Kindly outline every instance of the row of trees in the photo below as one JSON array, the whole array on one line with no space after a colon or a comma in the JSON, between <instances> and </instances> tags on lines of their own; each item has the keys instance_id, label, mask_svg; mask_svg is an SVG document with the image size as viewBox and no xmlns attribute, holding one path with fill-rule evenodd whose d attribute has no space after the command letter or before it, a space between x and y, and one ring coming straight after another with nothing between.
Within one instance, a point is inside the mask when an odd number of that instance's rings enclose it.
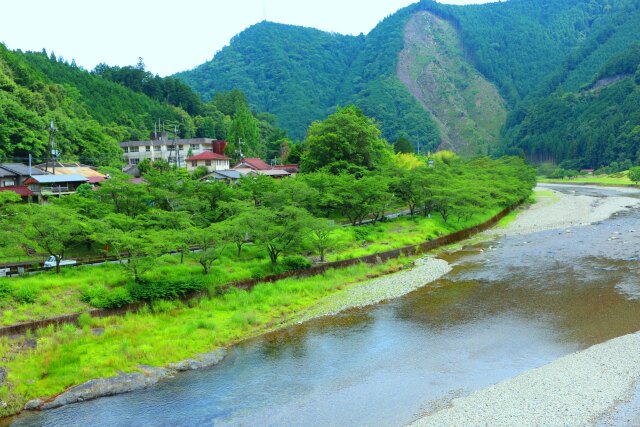
<instances>
[{"instance_id":1,"label":"row of trees","mask_svg":"<svg viewBox=\"0 0 640 427\"><path fill-rule=\"evenodd\" d=\"M356 226L368 221L374 224L391 211L406 209L411 216L420 212L426 216L438 213L445 223L467 220L478 213L509 206L527 197L535 182L535 172L519 158L461 160L451 152L441 152L428 159L405 153L394 154L390 145L381 137L377 124L355 107L346 107L311 127L301 155L304 174L278 181L263 175L243 177L237 185L199 180L182 169L174 169L162 161L143 169L145 184L132 184L126 175L110 170L112 177L95 190L87 184L82 185L75 194L51 201L48 205L19 205L6 198L1 216L4 245L38 250L56 257L58 271L60 261L72 246L84 245L88 250L97 247L128 261L124 264L137 283L158 254L176 251L184 255L192 247L200 248L193 256L207 274L228 245L234 245L240 258L244 245L250 242L262 246L264 255L275 267L283 254L293 255L314 249L322 259L335 243L332 233L336 222L346 222Z\"/></svg>"},{"instance_id":2,"label":"row of trees","mask_svg":"<svg viewBox=\"0 0 640 427\"><path fill-rule=\"evenodd\" d=\"M457 159L448 164L436 159L433 168L411 155L399 155L395 167L385 172L375 171L359 176L321 171L279 181L263 176L243 177L237 186L191 179L176 171L151 169L146 175L147 184L131 184L125 176L115 176L94 191L87 185L81 186L77 193L45 205L4 204L2 213L3 243L15 247L32 248L56 257L59 262L71 247L83 245L89 249L97 247L128 261L125 265L137 281L153 263L153 256L172 251L187 254L189 247L200 247L200 251L192 255L207 273L226 247L233 245L240 257L244 245L249 242L262 245L272 264L276 265L282 254L295 254L313 249L323 258L326 251L331 249L334 224L345 220L354 225L362 224L365 220L378 221L391 211L406 208L410 214L440 214L445 222L464 220L481 211L510 205L527 196L535 179L531 170L518 158L495 160L481 158L468 161ZM414 163L408 167L401 162L407 160Z\"/></svg>"}]
</instances>

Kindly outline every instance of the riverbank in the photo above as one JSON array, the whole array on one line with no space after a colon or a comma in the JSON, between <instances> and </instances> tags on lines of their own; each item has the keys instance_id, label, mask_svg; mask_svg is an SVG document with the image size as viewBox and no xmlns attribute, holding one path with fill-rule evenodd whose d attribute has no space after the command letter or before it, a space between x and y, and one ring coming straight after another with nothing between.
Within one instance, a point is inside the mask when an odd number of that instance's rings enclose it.
<instances>
[{"instance_id":1,"label":"riverbank","mask_svg":"<svg viewBox=\"0 0 640 427\"><path fill-rule=\"evenodd\" d=\"M640 332L617 338L561 358L545 366L527 372L462 398L454 399L450 407L430 414L410 425L414 427L465 425L518 426L575 426L594 425L622 401L630 398L640 378Z\"/></svg>"},{"instance_id":2,"label":"riverbank","mask_svg":"<svg viewBox=\"0 0 640 427\"><path fill-rule=\"evenodd\" d=\"M299 323L311 320L318 317L333 315L349 309L363 307L376 304L386 300L398 298L419 288L427 285L448 273L452 269L446 261L431 257L423 257L414 261L414 265L411 269L353 285L338 293L326 297L309 310L298 317L294 317L293 321Z\"/></svg>"},{"instance_id":3,"label":"riverbank","mask_svg":"<svg viewBox=\"0 0 640 427\"><path fill-rule=\"evenodd\" d=\"M413 255L464 239L493 225L507 213L509 209L496 214L481 224L417 245L378 254L368 262L373 264L358 263L338 270L322 269L321 275L303 278L298 277L257 285L249 291L233 288L222 294L188 301L157 301L134 314L129 313L123 317L93 318L86 313L78 319L81 329L71 324L56 326L52 324L37 331L35 340L30 334L17 341L5 338L0 341L9 381L0 391L7 404L0 408L6 415L20 410L27 399L31 399L24 409L46 408L57 399L56 395L64 390L62 402L88 398L85 390L90 389L93 396L110 395L147 386L146 380L132 386L130 373L149 372L147 366L163 366L213 348L219 348L290 324L290 320L328 296L364 279L404 269ZM408 276L365 285L340 303L339 310L397 297L426 284L448 271L446 262L427 258L416 272L411 272ZM335 302L316 310L309 318L337 311ZM392 281L400 284L384 290L379 288ZM89 381L85 384L69 389L69 385ZM157 380L172 374L163 371ZM55 396L43 400L37 396ZM88 384L98 384L97 388Z\"/></svg>"},{"instance_id":4,"label":"riverbank","mask_svg":"<svg viewBox=\"0 0 640 427\"><path fill-rule=\"evenodd\" d=\"M505 228L495 230L498 234L509 235L529 234L550 229L566 229L572 227L587 225L604 220L621 211L640 206L640 199L624 196L600 198L583 195L569 195L555 190L563 187L562 185L545 184L536 186L535 193L537 202L524 208ZM616 188L616 191L624 193L638 193L638 190L623 188ZM599 188L595 186L585 186L582 188Z\"/></svg>"},{"instance_id":5,"label":"riverbank","mask_svg":"<svg viewBox=\"0 0 640 427\"><path fill-rule=\"evenodd\" d=\"M640 380L640 332L613 339L561 358L545 366L527 372L466 396L455 399L444 409L435 410L414 422L412 426L483 425L500 426L579 426L605 423L617 405L633 397ZM524 235L544 230L586 226L605 219L622 211L640 206L640 199L624 196L608 197L603 199L582 195L568 195L554 190L559 186L546 185L535 188L538 202L523 210L518 217L502 229L488 231L505 235ZM619 193L638 194L638 189L616 188Z\"/></svg>"}]
</instances>

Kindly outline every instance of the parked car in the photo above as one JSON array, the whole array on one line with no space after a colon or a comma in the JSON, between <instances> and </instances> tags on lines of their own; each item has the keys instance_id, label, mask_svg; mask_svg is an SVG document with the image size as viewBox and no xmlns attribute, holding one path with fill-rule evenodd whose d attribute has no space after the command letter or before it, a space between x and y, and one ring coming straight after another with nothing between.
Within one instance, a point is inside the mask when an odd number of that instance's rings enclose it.
<instances>
[{"instance_id":1,"label":"parked car","mask_svg":"<svg viewBox=\"0 0 640 427\"><path fill-rule=\"evenodd\" d=\"M56 260L55 256L50 256L44 263L44 268L52 268L56 267ZM74 265L78 262L75 260L64 260L64 259L60 261L60 266L70 265Z\"/></svg>"}]
</instances>

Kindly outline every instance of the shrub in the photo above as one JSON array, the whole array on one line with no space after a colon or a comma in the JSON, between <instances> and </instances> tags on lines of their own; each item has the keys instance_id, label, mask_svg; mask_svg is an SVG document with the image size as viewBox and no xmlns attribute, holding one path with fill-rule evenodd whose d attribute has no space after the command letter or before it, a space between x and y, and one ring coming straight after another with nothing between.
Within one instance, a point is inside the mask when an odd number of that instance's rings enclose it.
<instances>
[{"instance_id":1,"label":"shrub","mask_svg":"<svg viewBox=\"0 0 640 427\"><path fill-rule=\"evenodd\" d=\"M81 300L97 308L118 308L130 303L134 302L134 298L130 294L128 289L124 287L120 287L110 290L102 285L96 285L81 289Z\"/></svg>"},{"instance_id":2,"label":"shrub","mask_svg":"<svg viewBox=\"0 0 640 427\"><path fill-rule=\"evenodd\" d=\"M140 301L145 300L150 301L160 299L169 299L182 297L192 292L199 291L207 288L207 284L205 278L197 277L182 279L163 279L159 278L151 280L147 279L140 280L140 283L131 283L127 285L127 289L134 301Z\"/></svg>"},{"instance_id":3,"label":"shrub","mask_svg":"<svg viewBox=\"0 0 640 427\"><path fill-rule=\"evenodd\" d=\"M78 323L81 328L90 327L91 327L93 323L93 319L89 313L82 313L78 318Z\"/></svg>"},{"instance_id":4,"label":"shrub","mask_svg":"<svg viewBox=\"0 0 640 427\"><path fill-rule=\"evenodd\" d=\"M281 265L283 266L285 271L298 270L305 269L311 267L311 262L303 256L288 256L290 257L285 257L282 261Z\"/></svg>"},{"instance_id":5,"label":"shrub","mask_svg":"<svg viewBox=\"0 0 640 427\"><path fill-rule=\"evenodd\" d=\"M38 296L38 292L35 287L29 285L25 285L20 288L14 293L14 297L18 302L30 304L36 302Z\"/></svg>"},{"instance_id":6,"label":"shrub","mask_svg":"<svg viewBox=\"0 0 640 427\"><path fill-rule=\"evenodd\" d=\"M0 281L0 300L2 300L8 297L12 294L12 288L8 281Z\"/></svg>"}]
</instances>

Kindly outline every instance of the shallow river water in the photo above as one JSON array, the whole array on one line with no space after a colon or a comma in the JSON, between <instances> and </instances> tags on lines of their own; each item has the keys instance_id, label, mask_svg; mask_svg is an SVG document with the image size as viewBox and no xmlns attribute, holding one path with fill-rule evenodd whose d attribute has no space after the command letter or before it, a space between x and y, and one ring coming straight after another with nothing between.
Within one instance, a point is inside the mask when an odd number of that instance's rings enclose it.
<instances>
[{"instance_id":1,"label":"shallow river water","mask_svg":"<svg viewBox=\"0 0 640 427\"><path fill-rule=\"evenodd\" d=\"M150 389L17 417L13 425L72 425L129 426L236 425L259 426L316 425L328 426L361 425L398 426L445 405L450 400L545 364L567 354L640 329L640 212L631 210L595 225L498 238L442 256L454 265L453 271L437 282L394 301L291 327L238 345L221 364L210 369L181 374ZM620 194L613 190L565 188L570 191L603 197ZM620 410L627 414L639 411L640 398Z\"/></svg>"}]
</instances>

